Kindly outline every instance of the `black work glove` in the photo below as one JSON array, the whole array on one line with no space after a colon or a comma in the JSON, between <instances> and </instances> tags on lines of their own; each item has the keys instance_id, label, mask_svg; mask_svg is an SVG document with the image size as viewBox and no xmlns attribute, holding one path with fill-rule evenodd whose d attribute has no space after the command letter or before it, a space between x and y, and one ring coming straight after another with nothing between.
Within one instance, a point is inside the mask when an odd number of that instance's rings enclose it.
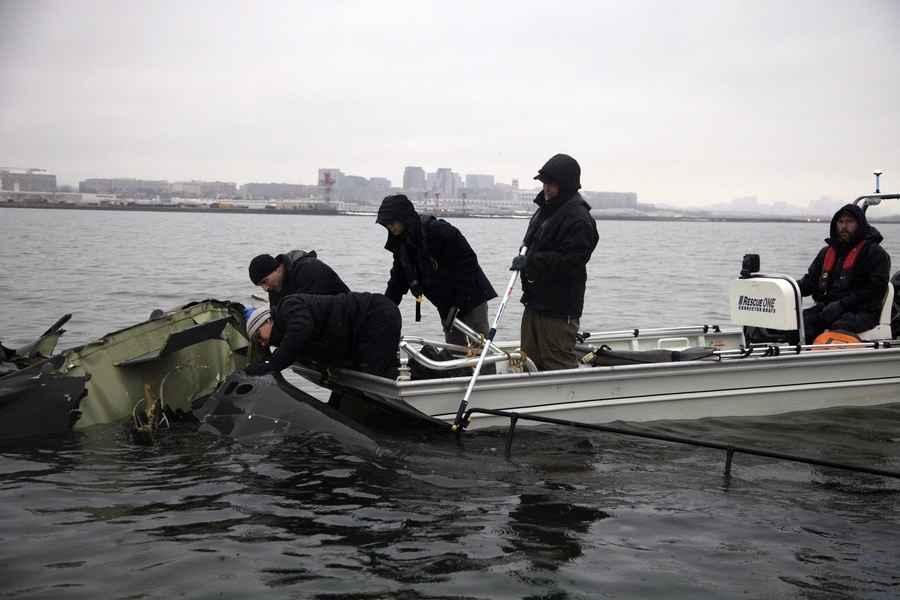
<instances>
[{"instance_id":1,"label":"black work glove","mask_svg":"<svg viewBox=\"0 0 900 600\"><path fill-rule=\"evenodd\" d=\"M248 365L244 370L245 374L249 376L259 376L267 374L270 372L270 363L267 361L261 361Z\"/></svg>"},{"instance_id":2,"label":"black work glove","mask_svg":"<svg viewBox=\"0 0 900 600\"><path fill-rule=\"evenodd\" d=\"M410 292L413 296L417 298L423 295L423 291L418 281L414 281L409 285Z\"/></svg>"},{"instance_id":3,"label":"black work glove","mask_svg":"<svg viewBox=\"0 0 900 600\"><path fill-rule=\"evenodd\" d=\"M528 261L528 257L524 255L519 255L513 258L509 271L524 271L527 267Z\"/></svg>"},{"instance_id":4,"label":"black work glove","mask_svg":"<svg viewBox=\"0 0 900 600\"><path fill-rule=\"evenodd\" d=\"M823 321L830 324L837 320L844 312L844 308L840 301L833 301L824 306L824 307L820 312L820 316Z\"/></svg>"}]
</instances>

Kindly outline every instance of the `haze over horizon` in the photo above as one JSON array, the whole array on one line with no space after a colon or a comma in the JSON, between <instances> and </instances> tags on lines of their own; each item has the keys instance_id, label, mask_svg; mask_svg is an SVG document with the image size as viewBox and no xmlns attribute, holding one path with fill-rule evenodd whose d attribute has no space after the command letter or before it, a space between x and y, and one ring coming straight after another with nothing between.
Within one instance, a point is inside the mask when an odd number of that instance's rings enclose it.
<instances>
[{"instance_id":1,"label":"haze over horizon","mask_svg":"<svg viewBox=\"0 0 900 600\"><path fill-rule=\"evenodd\" d=\"M91 177L315 183L318 167L340 168L345 174L388 177L399 186L404 166L449 167L462 174L488 173L505 183L516 177L525 188L540 165L555 152L568 152L581 162L585 189L637 192L640 201L681 207L715 205L753 196L762 204L786 202L803 208L825 197L848 200L873 189L873 169L883 169L882 191L900 191L900 88L896 74L900 61L900 2L885 0L858 3L713 1L568 2L560 6L534 2L375 3L83 2L0 0L0 82L0 166L45 167L67 185Z\"/></svg>"}]
</instances>

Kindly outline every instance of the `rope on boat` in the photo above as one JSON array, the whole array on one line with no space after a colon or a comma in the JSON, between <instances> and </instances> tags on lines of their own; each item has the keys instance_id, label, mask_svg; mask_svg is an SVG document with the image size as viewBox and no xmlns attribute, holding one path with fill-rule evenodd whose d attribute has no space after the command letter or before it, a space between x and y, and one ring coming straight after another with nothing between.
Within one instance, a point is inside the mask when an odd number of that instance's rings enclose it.
<instances>
[{"instance_id":1,"label":"rope on boat","mask_svg":"<svg viewBox=\"0 0 900 600\"><path fill-rule=\"evenodd\" d=\"M835 468L849 471L900 479L900 472L836 462L743 446L698 440L685 437L636 430L606 425L592 424L535 415L524 415L510 411L476 408L471 408L465 413L464 423L468 423L471 415L477 413L510 418L510 424L506 438L505 455L508 460L511 456L513 437L518 419L532 421L643 438L726 451L726 461L723 476L730 477L734 454L739 453L823 467ZM459 431L456 438L460 439Z\"/></svg>"}]
</instances>

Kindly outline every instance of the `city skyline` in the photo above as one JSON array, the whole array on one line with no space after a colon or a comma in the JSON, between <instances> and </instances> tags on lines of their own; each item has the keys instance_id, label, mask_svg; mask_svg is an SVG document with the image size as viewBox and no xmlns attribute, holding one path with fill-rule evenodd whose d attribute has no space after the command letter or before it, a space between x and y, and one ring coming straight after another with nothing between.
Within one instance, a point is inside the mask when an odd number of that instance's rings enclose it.
<instances>
[{"instance_id":1,"label":"city skyline","mask_svg":"<svg viewBox=\"0 0 900 600\"><path fill-rule=\"evenodd\" d=\"M536 3L269 4L263 11L240 3L160 2L133 5L87 0L77 3L9 0L0 4L0 73L6 93L0 98L0 164L48 168L65 184L104 174L150 179L313 183L318 165L341 165L345 172L400 181L404 164L451 166L459 173L493 174L497 180L528 185L539 166L556 152L568 152L581 162L585 189L635 191L645 202L699 207L746 197L804 207L824 196L847 199L872 190L872 170L882 169L884 189L900 189L900 155L893 146L900 133L895 70L900 61L900 4L887 0L864 3L696 1L677 4L648 0L633 3L571 2L557 8Z\"/></svg>"}]
</instances>

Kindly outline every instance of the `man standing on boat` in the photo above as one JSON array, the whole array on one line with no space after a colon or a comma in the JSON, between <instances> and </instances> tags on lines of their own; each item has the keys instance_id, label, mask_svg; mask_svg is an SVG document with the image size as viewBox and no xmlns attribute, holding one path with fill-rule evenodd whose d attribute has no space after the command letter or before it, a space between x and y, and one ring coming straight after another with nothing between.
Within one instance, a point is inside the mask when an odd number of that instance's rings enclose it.
<instances>
[{"instance_id":1,"label":"man standing on boat","mask_svg":"<svg viewBox=\"0 0 900 600\"><path fill-rule=\"evenodd\" d=\"M476 254L460 231L448 222L429 215L420 216L409 199L404 194L384 197L375 222L382 225L389 231L385 249L393 254L393 263L385 295L399 305L404 294L409 290L419 303L423 295L436 306L445 329L445 338L448 343L466 345L466 337L450 326L449 321L455 312L457 318L485 336L489 331L487 301L498 296L479 265Z\"/></svg>"},{"instance_id":2,"label":"man standing on boat","mask_svg":"<svg viewBox=\"0 0 900 600\"><path fill-rule=\"evenodd\" d=\"M540 370L577 368L576 336L583 307L587 275L586 266L599 239L595 220L590 213L590 207L579 194L581 169L576 159L564 154L557 154L548 160L535 178L543 183L543 189L534 200L538 207L531 219L523 243L527 248L526 255L515 257L510 268L521 272L523 295L521 300L525 307L521 324L521 345L523 352L533 360Z\"/></svg>"},{"instance_id":3,"label":"man standing on boat","mask_svg":"<svg viewBox=\"0 0 900 600\"><path fill-rule=\"evenodd\" d=\"M810 343L825 330L842 330L854 333L867 331L878 324L890 274L890 257L880 244L883 238L877 229L868 224L864 211L856 204L847 204L835 213L830 226L830 236L811 264L807 272L798 282L803 297L811 295L816 304L803 312L806 343Z\"/></svg>"},{"instance_id":4,"label":"man standing on boat","mask_svg":"<svg viewBox=\"0 0 900 600\"><path fill-rule=\"evenodd\" d=\"M350 290L333 269L325 263L318 259L315 251L294 250L274 257L268 254L262 254L253 258L249 265L249 275L253 284L261 287L268 293L270 306L274 307L287 295L296 293L322 294L327 295L350 292Z\"/></svg>"},{"instance_id":5,"label":"man standing on boat","mask_svg":"<svg viewBox=\"0 0 900 600\"><path fill-rule=\"evenodd\" d=\"M271 346L277 346L277 350L266 360L249 365L244 371L249 375L261 375L281 371L297 361L310 365L325 367L346 367L385 377L396 378L399 364L398 349L401 332L401 318L397 306L383 295L351 292L332 295L292 294L285 297L273 309L257 308L247 317L246 328L249 339L267 349Z\"/></svg>"}]
</instances>

